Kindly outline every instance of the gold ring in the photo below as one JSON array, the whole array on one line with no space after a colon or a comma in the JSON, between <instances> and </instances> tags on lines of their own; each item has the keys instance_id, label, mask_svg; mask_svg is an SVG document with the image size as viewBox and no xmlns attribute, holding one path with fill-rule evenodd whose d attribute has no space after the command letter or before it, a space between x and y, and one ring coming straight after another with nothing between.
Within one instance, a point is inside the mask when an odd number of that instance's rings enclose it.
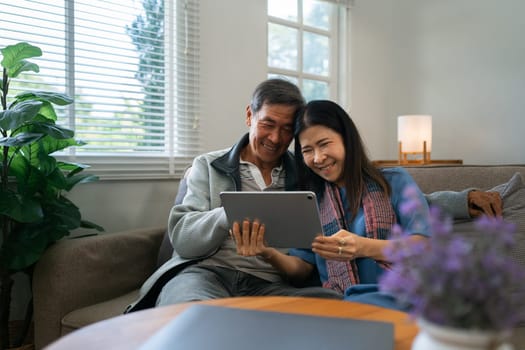
<instances>
[{"instance_id":1,"label":"gold ring","mask_svg":"<svg viewBox=\"0 0 525 350\"><path fill-rule=\"evenodd\" d=\"M343 238L339 240L339 245L341 246L345 246L346 242L344 238Z\"/></svg>"},{"instance_id":2,"label":"gold ring","mask_svg":"<svg viewBox=\"0 0 525 350\"><path fill-rule=\"evenodd\" d=\"M339 251L338 249L338 255L342 255L342 247L340 246L338 247Z\"/></svg>"}]
</instances>

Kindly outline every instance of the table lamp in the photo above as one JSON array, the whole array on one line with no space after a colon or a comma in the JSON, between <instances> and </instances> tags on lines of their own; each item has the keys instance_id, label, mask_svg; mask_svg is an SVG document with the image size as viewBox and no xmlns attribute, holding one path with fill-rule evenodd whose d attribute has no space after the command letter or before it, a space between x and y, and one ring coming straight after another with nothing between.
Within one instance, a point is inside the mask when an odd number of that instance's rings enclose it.
<instances>
[{"instance_id":1,"label":"table lamp","mask_svg":"<svg viewBox=\"0 0 525 350\"><path fill-rule=\"evenodd\" d=\"M430 163L430 157L432 142L432 116L428 115L404 115L399 117L397 122L398 128L399 160L399 164L407 164L411 163L422 164L426 164Z\"/></svg>"}]
</instances>

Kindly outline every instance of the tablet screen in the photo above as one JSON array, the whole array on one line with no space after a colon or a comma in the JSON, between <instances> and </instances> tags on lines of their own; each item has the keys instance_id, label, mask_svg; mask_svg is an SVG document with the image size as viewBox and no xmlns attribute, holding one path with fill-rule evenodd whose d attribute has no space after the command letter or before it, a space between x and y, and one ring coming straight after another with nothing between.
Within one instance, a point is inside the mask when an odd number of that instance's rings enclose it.
<instances>
[{"instance_id":1,"label":"tablet screen","mask_svg":"<svg viewBox=\"0 0 525 350\"><path fill-rule=\"evenodd\" d=\"M233 191L220 193L222 203L230 226L236 221L241 222L246 218L252 221L256 219L265 224L265 238L268 246L278 248L311 248L311 244L316 235L322 234L322 227L320 221L316 196L314 192L306 191Z\"/></svg>"}]
</instances>

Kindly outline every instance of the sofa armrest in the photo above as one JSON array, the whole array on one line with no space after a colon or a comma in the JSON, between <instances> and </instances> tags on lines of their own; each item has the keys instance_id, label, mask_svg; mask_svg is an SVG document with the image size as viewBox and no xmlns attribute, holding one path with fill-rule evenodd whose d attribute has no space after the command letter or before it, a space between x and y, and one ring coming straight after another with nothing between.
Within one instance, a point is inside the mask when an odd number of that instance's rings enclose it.
<instances>
[{"instance_id":1,"label":"sofa armrest","mask_svg":"<svg viewBox=\"0 0 525 350\"><path fill-rule=\"evenodd\" d=\"M39 340L40 345L44 345L60 336L60 326L62 318L73 310L117 297L140 287L145 280L152 274L156 267L157 258L161 241L165 232L165 227L154 227L79 238L65 239L60 241L48 248L36 265L33 276L33 296L35 331L35 338Z\"/></svg>"}]
</instances>

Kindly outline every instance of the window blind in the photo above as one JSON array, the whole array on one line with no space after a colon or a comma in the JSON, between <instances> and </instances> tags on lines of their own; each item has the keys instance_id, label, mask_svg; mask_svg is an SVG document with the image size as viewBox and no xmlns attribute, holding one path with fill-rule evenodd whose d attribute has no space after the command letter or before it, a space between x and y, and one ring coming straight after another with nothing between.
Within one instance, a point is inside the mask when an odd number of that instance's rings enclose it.
<instances>
[{"instance_id":1,"label":"window blind","mask_svg":"<svg viewBox=\"0 0 525 350\"><path fill-rule=\"evenodd\" d=\"M41 67L38 75L24 74L11 83L11 90L46 89L65 93L74 98L74 104L58 109L59 123L74 130L77 138L86 142L85 146L68 149L68 153L59 155L91 166L89 172L97 174L103 179L180 177L192 158L200 152L199 123L199 17L198 0L74 0L54 1L22 0L14 1L0 0L3 20L0 29L0 39L4 46L21 41L26 41L41 48L44 56L32 60Z\"/></svg>"}]
</instances>

